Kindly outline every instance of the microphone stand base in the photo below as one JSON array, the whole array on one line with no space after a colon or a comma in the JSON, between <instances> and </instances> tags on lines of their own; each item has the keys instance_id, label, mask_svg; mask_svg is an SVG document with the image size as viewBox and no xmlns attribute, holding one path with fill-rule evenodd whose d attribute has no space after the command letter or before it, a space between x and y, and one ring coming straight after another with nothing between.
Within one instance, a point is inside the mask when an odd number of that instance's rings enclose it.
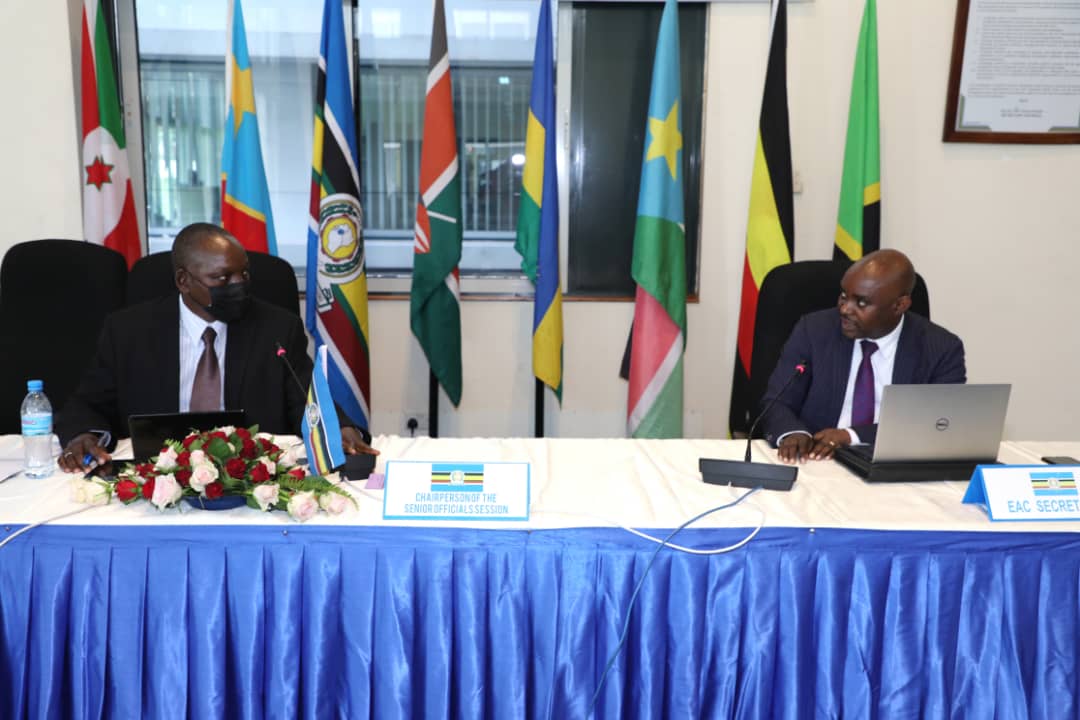
<instances>
[{"instance_id":1,"label":"microphone stand base","mask_svg":"<svg viewBox=\"0 0 1080 720\"><path fill-rule=\"evenodd\" d=\"M749 488L759 487L766 490L790 491L797 477L798 467L772 464L707 458L699 458L699 467L704 483Z\"/></svg>"}]
</instances>

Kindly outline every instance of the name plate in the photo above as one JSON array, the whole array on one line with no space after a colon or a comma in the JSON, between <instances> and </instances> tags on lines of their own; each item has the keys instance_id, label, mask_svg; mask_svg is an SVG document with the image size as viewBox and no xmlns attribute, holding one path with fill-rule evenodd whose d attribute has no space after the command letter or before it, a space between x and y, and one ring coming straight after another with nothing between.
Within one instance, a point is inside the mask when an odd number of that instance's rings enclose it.
<instances>
[{"instance_id":1,"label":"name plate","mask_svg":"<svg viewBox=\"0 0 1080 720\"><path fill-rule=\"evenodd\" d=\"M523 521L529 520L530 464L521 462L443 462L387 461L386 466L383 518L393 520Z\"/></svg>"},{"instance_id":2,"label":"name plate","mask_svg":"<svg viewBox=\"0 0 1080 720\"><path fill-rule=\"evenodd\" d=\"M1080 473L1080 466L1050 465L980 466L976 468L963 499L963 503L984 505L992 521L1009 521L1080 520L1080 494L1076 480Z\"/></svg>"}]
</instances>

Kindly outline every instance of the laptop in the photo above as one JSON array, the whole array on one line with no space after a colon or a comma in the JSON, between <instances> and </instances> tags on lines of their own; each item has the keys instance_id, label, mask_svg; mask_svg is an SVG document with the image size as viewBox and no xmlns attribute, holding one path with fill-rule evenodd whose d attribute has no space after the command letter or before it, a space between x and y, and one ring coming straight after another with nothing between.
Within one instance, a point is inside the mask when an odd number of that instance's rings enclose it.
<instances>
[{"instance_id":1,"label":"laptop","mask_svg":"<svg viewBox=\"0 0 1080 720\"><path fill-rule=\"evenodd\" d=\"M838 448L834 454L836 460L869 482L898 482L969 479L976 465L995 463L1001 440L1011 384L966 384L948 385L888 385L883 388L875 445L863 445Z\"/></svg>"},{"instance_id":2,"label":"laptop","mask_svg":"<svg viewBox=\"0 0 1080 720\"><path fill-rule=\"evenodd\" d=\"M129 415L129 430L131 434L133 455L135 462L144 462L159 453L167 439L180 440L194 430L203 431L226 425L240 427L244 426L245 414L243 410L224 411L145 414Z\"/></svg>"}]
</instances>

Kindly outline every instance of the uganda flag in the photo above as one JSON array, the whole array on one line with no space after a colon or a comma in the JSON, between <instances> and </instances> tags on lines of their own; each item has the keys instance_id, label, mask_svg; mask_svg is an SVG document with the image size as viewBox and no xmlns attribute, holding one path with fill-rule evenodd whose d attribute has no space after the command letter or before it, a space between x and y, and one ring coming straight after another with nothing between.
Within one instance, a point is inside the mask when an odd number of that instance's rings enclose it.
<instances>
[{"instance_id":1,"label":"uganda flag","mask_svg":"<svg viewBox=\"0 0 1080 720\"><path fill-rule=\"evenodd\" d=\"M462 241L461 192L456 132L443 0L435 0L420 166L420 199L417 206L414 236L414 262L411 291L410 314L411 327L423 350L433 373L455 407L461 402L462 382L459 265Z\"/></svg>"},{"instance_id":2,"label":"uganda flag","mask_svg":"<svg viewBox=\"0 0 1080 720\"><path fill-rule=\"evenodd\" d=\"M558 249L558 193L555 156L555 93L550 0L541 0L536 42L526 140L526 159L523 171L523 186L515 247L523 259L522 268L535 285L533 329L533 375L552 389L561 401L563 331Z\"/></svg>"},{"instance_id":3,"label":"uganda flag","mask_svg":"<svg viewBox=\"0 0 1080 720\"><path fill-rule=\"evenodd\" d=\"M731 434L748 432L758 398L751 397L750 374L759 289L769 270L792 261L794 250L794 226L791 157L786 80L786 0L778 0L772 4L771 37L753 168L736 354L729 419Z\"/></svg>"},{"instance_id":4,"label":"uganda flag","mask_svg":"<svg viewBox=\"0 0 1080 720\"><path fill-rule=\"evenodd\" d=\"M679 24L676 0L666 0L660 23L652 75L633 250L632 273L636 289L629 368L628 435L637 438L675 438L683 436L683 357L687 332L684 199L683 194L683 143L680 100Z\"/></svg>"},{"instance_id":5,"label":"uganda flag","mask_svg":"<svg viewBox=\"0 0 1080 720\"><path fill-rule=\"evenodd\" d=\"M854 67L834 251L834 258L854 261L880 248L880 147L876 10L876 0L867 0L863 15Z\"/></svg>"},{"instance_id":6,"label":"uganda flag","mask_svg":"<svg viewBox=\"0 0 1080 720\"><path fill-rule=\"evenodd\" d=\"M359 198L359 178L354 105L347 57L342 5L340 1L325 0L315 102L312 170L310 190L306 288L306 322L317 348L325 346L329 355L327 378L332 395L344 412L356 423L367 428L370 420L370 364L368 304L361 204Z\"/></svg>"},{"instance_id":7,"label":"uganda flag","mask_svg":"<svg viewBox=\"0 0 1080 720\"><path fill-rule=\"evenodd\" d=\"M83 220L84 233L87 241L108 247L121 253L130 267L142 254L126 149L126 142L107 20L100 0L84 0L82 27L81 78L83 147L82 152Z\"/></svg>"}]
</instances>

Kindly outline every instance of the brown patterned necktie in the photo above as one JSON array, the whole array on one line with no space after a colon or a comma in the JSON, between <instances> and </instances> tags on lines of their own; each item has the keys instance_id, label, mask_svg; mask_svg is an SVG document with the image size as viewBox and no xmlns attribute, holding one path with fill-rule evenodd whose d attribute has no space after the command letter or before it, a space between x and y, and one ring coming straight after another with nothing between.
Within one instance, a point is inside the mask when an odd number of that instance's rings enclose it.
<instances>
[{"instance_id":1,"label":"brown patterned necktie","mask_svg":"<svg viewBox=\"0 0 1080 720\"><path fill-rule=\"evenodd\" d=\"M218 360L214 347L216 333L212 326L207 326L202 336L204 344L204 349L196 368L190 404L191 412L204 411L216 411L221 409L221 395L220 372Z\"/></svg>"}]
</instances>

